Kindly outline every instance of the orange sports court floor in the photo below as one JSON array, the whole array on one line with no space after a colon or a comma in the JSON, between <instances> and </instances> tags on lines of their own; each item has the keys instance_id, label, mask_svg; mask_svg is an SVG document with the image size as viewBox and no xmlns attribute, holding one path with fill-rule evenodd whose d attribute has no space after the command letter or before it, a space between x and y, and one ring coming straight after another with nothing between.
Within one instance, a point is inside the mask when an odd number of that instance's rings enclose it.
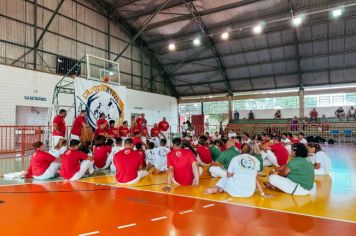
<instances>
[{"instance_id":1,"label":"orange sports court floor","mask_svg":"<svg viewBox=\"0 0 356 236\"><path fill-rule=\"evenodd\" d=\"M269 199L260 197L257 191L252 198L233 198L226 194L204 195L203 190L207 187L215 184L217 180L209 177L205 171L201 177L199 188L176 186L171 193L165 193L161 191L166 182L166 174L152 174L146 177L139 183L130 187L117 185L113 176L106 172L75 182L69 182L58 179L42 182L15 182L0 180L0 235L127 235L280 235L355 235L356 229L356 146L348 145L329 146L324 148L332 159L333 167L331 176L316 177L317 190L308 196L291 196L277 191L265 190L274 196ZM28 159L18 158L0 159L0 174L5 172L22 170L27 164ZM261 183L265 178L267 171L260 179Z\"/></svg>"}]
</instances>

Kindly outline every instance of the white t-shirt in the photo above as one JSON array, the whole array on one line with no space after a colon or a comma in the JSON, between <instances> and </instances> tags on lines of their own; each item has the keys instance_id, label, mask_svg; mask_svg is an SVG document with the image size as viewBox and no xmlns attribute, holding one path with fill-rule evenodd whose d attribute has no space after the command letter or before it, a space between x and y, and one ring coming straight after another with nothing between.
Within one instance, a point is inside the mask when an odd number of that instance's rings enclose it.
<instances>
[{"instance_id":1,"label":"white t-shirt","mask_svg":"<svg viewBox=\"0 0 356 236\"><path fill-rule=\"evenodd\" d=\"M300 139L300 142L303 144L307 144L307 140L305 138L301 138L303 139Z\"/></svg>"},{"instance_id":2,"label":"white t-shirt","mask_svg":"<svg viewBox=\"0 0 356 236\"><path fill-rule=\"evenodd\" d=\"M156 169L163 171L167 170L167 155L170 151L170 149L166 147L162 146L158 147L153 149L153 165L154 165Z\"/></svg>"},{"instance_id":3,"label":"white t-shirt","mask_svg":"<svg viewBox=\"0 0 356 236\"><path fill-rule=\"evenodd\" d=\"M227 171L228 173L232 173L234 176L227 178L226 185L224 189L228 194L234 197L249 197L253 195L256 189L256 176L258 172L260 167L260 163L257 158L251 155L247 154L243 154L233 158L230 163L229 167Z\"/></svg>"},{"instance_id":4,"label":"white t-shirt","mask_svg":"<svg viewBox=\"0 0 356 236\"><path fill-rule=\"evenodd\" d=\"M281 139L281 142L284 143L291 143L291 140L287 138L283 139Z\"/></svg>"},{"instance_id":5,"label":"white t-shirt","mask_svg":"<svg viewBox=\"0 0 356 236\"><path fill-rule=\"evenodd\" d=\"M327 155L324 151L319 151L310 158L310 159L313 164L318 163L320 163L320 168L323 168L329 172L331 171L332 165L330 158Z\"/></svg>"},{"instance_id":6,"label":"white t-shirt","mask_svg":"<svg viewBox=\"0 0 356 236\"><path fill-rule=\"evenodd\" d=\"M228 138L236 137L238 135L234 132L229 132L228 134Z\"/></svg>"},{"instance_id":7,"label":"white t-shirt","mask_svg":"<svg viewBox=\"0 0 356 236\"><path fill-rule=\"evenodd\" d=\"M242 141L240 141L244 144L245 143L250 143L251 141L251 139L249 138L246 140L242 139Z\"/></svg>"},{"instance_id":8,"label":"white t-shirt","mask_svg":"<svg viewBox=\"0 0 356 236\"><path fill-rule=\"evenodd\" d=\"M48 151L49 153L50 154L55 157L58 158L67 150L67 147L63 146L65 147L60 148L59 150L52 148Z\"/></svg>"}]
</instances>

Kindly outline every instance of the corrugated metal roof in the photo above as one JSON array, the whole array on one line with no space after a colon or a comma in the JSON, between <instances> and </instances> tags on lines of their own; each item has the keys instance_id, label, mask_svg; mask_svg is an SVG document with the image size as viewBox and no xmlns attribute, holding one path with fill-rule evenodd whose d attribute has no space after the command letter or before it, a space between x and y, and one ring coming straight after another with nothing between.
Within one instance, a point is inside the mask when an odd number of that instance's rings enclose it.
<instances>
[{"instance_id":1,"label":"corrugated metal roof","mask_svg":"<svg viewBox=\"0 0 356 236\"><path fill-rule=\"evenodd\" d=\"M149 48L161 63L181 95L194 95L206 93L218 93L227 92L223 78L227 79L234 92L242 91L299 87L302 80L304 86L312 85L356 82L356 52L356 6L346 8L344 15L339 19L331 19L329 12L325 11L306 16L304 22L296 31L290 24L290 7L287 0L264 0L260 1L246 0L222 0L216 1L192 0L202 21L215 44L217 54L212 52L210 43L207 38L202 38L202 45L198 47L193 47L192 40L196 37L202 37L201 29L187 7L184 0L171 0L162 11L153 18L142 36ZM136 29L140 29L144 23L162 4L164 0L151 0L125 1L105 0L115 8L118 14ZM291 0L294 14L314 12L355 2L355 1L307 0ZM261 35L252 35L251 27L260 22L266 22L265 29ZM220 34L227 30L230 34L230 39L226 41L221 40ZM176 51L170 53L167 46L171 41L176 43ZM223 67L219 68L219 59ZM298 60L300 60L300 78Z\"/></svg>"}]
</instances>

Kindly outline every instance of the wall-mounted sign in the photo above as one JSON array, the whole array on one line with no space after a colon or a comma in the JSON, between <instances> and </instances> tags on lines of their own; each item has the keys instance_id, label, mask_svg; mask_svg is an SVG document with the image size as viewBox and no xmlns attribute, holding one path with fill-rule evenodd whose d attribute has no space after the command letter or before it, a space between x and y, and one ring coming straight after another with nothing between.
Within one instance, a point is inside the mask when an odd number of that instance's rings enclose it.
<instances>
[{"instance_id":1,"label":"wall-mounted sign","mask_svg":"<svg viewBox=\"0 0 356 236\"><path fill-rule=\"evenodd\" d=\"M42 101L47 101L47 98L45 97L31 96L24 96L24 99L27 100Z\"/></svg>"},{"instance_id":2,"label":"wall-mounted sign","mask_svg":"<svg viewBox=\"0 0 356 236\"><path fill-rule=\"evenodd\" d=\"M134 106L134 109L137 110L143 110L143 107L138 107Z\"/></svg>"}]
</instances>

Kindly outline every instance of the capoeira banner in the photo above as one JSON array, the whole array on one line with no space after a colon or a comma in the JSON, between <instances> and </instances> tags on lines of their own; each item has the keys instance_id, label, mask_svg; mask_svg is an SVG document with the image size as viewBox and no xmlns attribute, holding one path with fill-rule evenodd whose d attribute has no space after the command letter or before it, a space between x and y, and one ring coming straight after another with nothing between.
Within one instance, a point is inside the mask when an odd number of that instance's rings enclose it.
<instances>
[{"instance_id":1,"label":"capoeira banner","mask_svg":"<svg viewBox=\"0 0 356 236\"><path fill-rule=\"evenodd\" d=\"M108 121L113 120L116 122L122 123L124 119L124 112L126 97L126 87L111 84L103 83L97 81L89 80L81 78L75 78L74 82L75 88L75 92L76 114L79 114L81 110L86 110L88 115L87 121L91 127L96 128L96 122L102 112L105 114Z\"/></svg>"}]
</instances>

